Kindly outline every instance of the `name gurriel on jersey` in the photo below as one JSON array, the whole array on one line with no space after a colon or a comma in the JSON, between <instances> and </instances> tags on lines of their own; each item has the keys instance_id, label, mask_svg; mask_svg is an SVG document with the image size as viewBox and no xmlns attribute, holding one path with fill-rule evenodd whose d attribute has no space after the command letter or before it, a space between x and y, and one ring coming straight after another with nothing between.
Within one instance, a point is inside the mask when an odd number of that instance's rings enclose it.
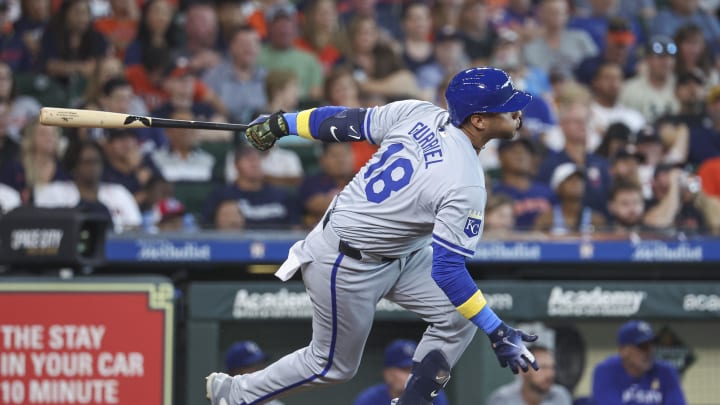
<instances>
[{"instance_id":1,"label":"name gurriel on jersey","mask_svg":"<svg viewBox=\"0 0 720 405\"><path fill-rule=\"evenodd\" d=\"M408 132L418 144L422 150L425 163L425 168L428 168L431 164L438 163L443 161L442 149L440 148L439 141L435 133L425 124L421 122L417 122L412 129Z\"/></svg>"}]
</instances>

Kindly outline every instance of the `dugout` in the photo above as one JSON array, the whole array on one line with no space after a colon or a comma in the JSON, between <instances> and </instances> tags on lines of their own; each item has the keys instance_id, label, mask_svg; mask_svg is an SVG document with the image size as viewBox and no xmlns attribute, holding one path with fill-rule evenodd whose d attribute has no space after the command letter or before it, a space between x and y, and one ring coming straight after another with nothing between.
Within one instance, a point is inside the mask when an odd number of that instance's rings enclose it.
<instances>
[{"instance_id":1,"label":"dugout","mask_svg":"<svg viewBox=\"0 0 720 405\"><path fill-rule=\"evenodd\" d=\"M720 343L716 337L720 332L720 281L487 281L479 284L492 307L509 322L541 321L556 330L558 360L558 380L573 389L575 397L589 394L593 365L616 351L615 334L619 326L629 318L647 319L663 337L658 355L676 363L682 371L682 382L689 403L699 405L716 404L720 393ZM310 338L310 302L300 281L274 282L194 282L189 285L186 339L186 403L200 403L204 398L203 377L211 371L222 370L222 351L236 340L247 339L258 341L264 350L274 359L306 345ZM382 354L385 345L396 337L419 339L425 325L412 314L389 302L381 301L358 375L348 383L300 394L282 400L287 405L326 405L349 404L362 389L381 381ZM456 368L446 391L453 404L482 404L493 389L513 379L509 370L499 368L486 338L480 331Z\"/></svg>"}]
</instances>

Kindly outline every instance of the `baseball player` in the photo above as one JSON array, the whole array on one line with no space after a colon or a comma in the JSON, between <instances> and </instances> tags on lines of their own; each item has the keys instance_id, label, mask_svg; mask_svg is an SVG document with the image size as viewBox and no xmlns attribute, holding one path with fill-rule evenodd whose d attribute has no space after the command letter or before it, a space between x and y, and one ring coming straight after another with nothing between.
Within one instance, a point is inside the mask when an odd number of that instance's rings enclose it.
<instances>
[{"instance_id":1,"label":"baseball player","mask_svg":"<svg viewBox=\"0 0 720 405\"><path fill-rule=\"evenodd\" d=\"M538 338L508 326L493 312L465 267L465 259L472 257L482 232L486 190L478 153L491 138L511 139L522 124L521 111L532 98L529 94L515 89L508 75L500 69L481 67L462 71L452 79L446 92L448 111L427 102L407 100L367 109L330 106L290 113L280 112L254 120L246 133L249 142L262 151L269 148L281 137L295 135L324 142L369 142L381 147L335 199L323 218L304 240L296 243L276 275L286 281L299 269L313 305L311 344L284 357L257 372L232 377L222 373L211 373L206 380L207 397L213 405L256 405L304 389L348 381L356 374L373 321L376 305L383 297L417 314L429 324L413 356L414 367L397 405L429 405L449 380L451 371L479 327L488 335L501 366L510 368L514 374L538 365L524 344Z\"/></svg>"}]
</instances>

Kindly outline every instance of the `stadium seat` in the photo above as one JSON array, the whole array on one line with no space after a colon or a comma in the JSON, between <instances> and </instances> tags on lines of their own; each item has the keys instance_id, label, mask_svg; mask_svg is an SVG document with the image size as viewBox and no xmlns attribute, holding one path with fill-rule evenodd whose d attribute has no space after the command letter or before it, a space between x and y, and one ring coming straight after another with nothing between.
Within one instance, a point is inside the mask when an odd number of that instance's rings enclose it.
<instances>
[{"instance_id":1,"label":"stadium seat","mask_svg":"<svg viewBox=\"0 0 720 405\"><path fill-rule=\"evenodd\" d=\"M201 213L206 200L211 192L221 184L217 182L174 182L175 193L175 197L185 205L187 211L193 214L197 214Z\"/></svg>"}]
</instances>

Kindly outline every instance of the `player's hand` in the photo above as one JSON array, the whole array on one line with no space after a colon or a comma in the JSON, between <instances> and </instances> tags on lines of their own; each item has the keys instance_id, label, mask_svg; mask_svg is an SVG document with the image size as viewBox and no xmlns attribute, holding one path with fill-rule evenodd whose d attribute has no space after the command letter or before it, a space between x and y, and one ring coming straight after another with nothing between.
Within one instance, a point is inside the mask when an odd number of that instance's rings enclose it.
<instances>
[{"instance_id":1,"label":"player's hand","mask_svg":"<svg viewBox=\"0 0 720 405\"><path fill-rule=\"evenodd\" d=\"M289 135L288 124L283 115L282 111L267 115L261 115L251 122L246 132L246 136L250 144L257 149L261 151L267 150L271 148L279 138Z\"/></svg>"},{"instance_id":2,"label":"player's hand","mask_svg":"<svg viewBox=\"0 0 720 405\"><path fill-rule=\"evenodd\" d=\"M527 372L531 366L534 370L538 370L538 366L534 356L525 346L524 342L533 342L537 340L538 335L529 335L521 330L517 330L503 323L498 328L489 335L493 349L500 363L501 367L509 367L514 374L518 374L519 370Z\"/></svg>"}]
</instances>

